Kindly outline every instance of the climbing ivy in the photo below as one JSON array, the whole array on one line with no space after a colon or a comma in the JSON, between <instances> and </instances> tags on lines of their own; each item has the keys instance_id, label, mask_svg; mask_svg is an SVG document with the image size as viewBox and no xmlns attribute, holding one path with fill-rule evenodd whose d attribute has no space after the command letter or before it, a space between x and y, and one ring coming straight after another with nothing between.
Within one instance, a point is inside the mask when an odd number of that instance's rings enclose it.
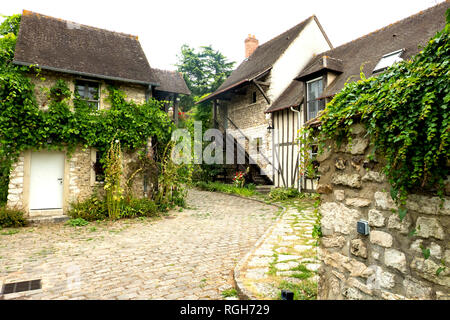
<instances>
[{"instance_id":1,"label":"climbing ivy","mask_svg":"<svg viewBox=\"0 0 450 320\"><path fill-rule=\"evenodd\" d=\"M370 158L375 159L378 154L387 160L384 169L391 185L391 195L400 207L399 214L402 220L406 213L405 205L407 194L413 191L428 189L437 192L439 196L443 197L444 181L449 174L450 144L450 38L449 10L447 11L447 23L444 29L436 34L428 43L421 52L409 60L394 65L381 75L366 79L361 71L361 80L346 84L343 90L333 98L320 117L320 129L318 133L312 127L307 129L305 134L310 142L318 143L322 151L327 140L334 140L340 142L349 142L351 138L351 125L359 121L365 125L374 148Z\"/></svg>"},{"instance_id":2,"label":"climbing ivy","mask_svg":"<svg viewBox=\"0 0 450 320\"><path fill-rule=\"evenodd\" d=\"M46 92L49 99L48 110L40 110L34 95L34 87L29 77L39 77L40 70L34 67L25 67L12 64L18 28L20 21L20 14L6 18L0 26L0 204L6 200L9 175L12 163L16 161L21 152L30 149L68 150L69 154L78 146L86 147L94 147L104 154L106 154L112 140L119 140L124 150L132 151L144 148L149 138L153 138L163 147L159 150L164 150L164 146L169 142L174 125L164 111L162 103L153 99L141 104L127 101L124 93L113 86L108 87L108 102L112 105L110 109L94 111L89 104L84 101L77 95L73 95L65 81L59 79L52 88L48 88Z\"/></svg>"}]
</instances>

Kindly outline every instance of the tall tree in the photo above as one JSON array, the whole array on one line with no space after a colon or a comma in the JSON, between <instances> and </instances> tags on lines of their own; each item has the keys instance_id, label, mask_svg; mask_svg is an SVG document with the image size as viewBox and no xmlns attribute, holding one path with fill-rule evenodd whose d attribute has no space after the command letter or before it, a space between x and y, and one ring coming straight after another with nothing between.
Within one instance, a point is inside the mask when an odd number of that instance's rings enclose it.
<instances>
[{"instance_id":1,"label":"tall tree","mask_svg":"<svg viewBox=\"0 0 450 320\"><path fill-rule=\"evenodd\" d=\"M223 54L215 50L210 46L201 46L198 51L185 44L181 48L181 54L177 56L178 60L177 67L179 72L183 74L185 82L193 95L183 97L180 103L181 108L185 111L190 110L199 99L206 94L214 92L225 80L232 73L235 62L229 62Z\"/></svg>"}]
</instances>

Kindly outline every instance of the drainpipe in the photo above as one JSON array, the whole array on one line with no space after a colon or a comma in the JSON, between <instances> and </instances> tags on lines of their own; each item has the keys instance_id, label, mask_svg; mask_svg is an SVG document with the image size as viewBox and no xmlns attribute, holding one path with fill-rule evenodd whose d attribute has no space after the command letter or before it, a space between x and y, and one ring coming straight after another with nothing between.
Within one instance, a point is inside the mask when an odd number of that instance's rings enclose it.
<instances>
[{"instance_id":1,"label":"drainpipe","mask_svg":"<svg viewBox=\"0 0 450 320\"><path fill-rule=\"evenodd\" d=\"M291 106L290 109L292 111L296 113L297 113L298 123L298 127L300 130L301 112L296 110ZM299 181L300 179L299 187L299 191L300 193L302 189L303 177L302 175L301 179L299 174ZM301 108L299 109L302 109L303 105L304 104L301 104Z\"/></svg>"}]
</instances>

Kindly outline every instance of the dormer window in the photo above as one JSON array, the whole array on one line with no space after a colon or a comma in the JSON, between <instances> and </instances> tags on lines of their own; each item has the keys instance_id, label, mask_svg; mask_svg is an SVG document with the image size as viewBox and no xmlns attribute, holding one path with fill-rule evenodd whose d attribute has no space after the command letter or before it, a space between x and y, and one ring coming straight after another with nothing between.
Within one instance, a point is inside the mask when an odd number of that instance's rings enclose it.
<instances>
[{"instance_id":1,"label":"dormer window","mask_svg":"<svg viewBox=\"0 0 450 320\"><path fill-rule=\"evenodd\" d=\"M373 72L374 73L385 71L386 69L390 67L394 64L403 60L401 57L405 49L401 49L387 54L382 57L374 69Z\"/></svg>"},{"instance_id":2,"label":"dormer window","mask_svg":"<svg viewBox=\"0 0 450 320\"><path fill-rule=\"evenodd\" d=\"M307 93L306 97L307 103L307 121L316 118L319 112L324 109L325 103L324 99L319 99L323 92L323 78L322 77L306 82L307 88Z\"/></svg>"}]
</instances>

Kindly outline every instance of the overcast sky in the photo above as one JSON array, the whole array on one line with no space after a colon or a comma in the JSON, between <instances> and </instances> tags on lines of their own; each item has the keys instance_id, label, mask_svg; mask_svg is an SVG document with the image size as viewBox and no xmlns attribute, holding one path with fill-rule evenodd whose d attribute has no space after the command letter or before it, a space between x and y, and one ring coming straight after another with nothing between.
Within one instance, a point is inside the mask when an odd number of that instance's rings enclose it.
<instances>
[{"instance_id":1,"label":"overcast sky","mask_svg":"<svg viewBox=\"0 0 450 320\"><path fill-rule=\"evenodd\" d=\"M313 14L317 16L330 40L335 47L444 1L440 0L295 0L162 0L157 1L119 0L79 0L75 1L33 0L1 1L0 14L9 15L21 12L25 9L63 19L114 31L137 35L152 67L175 70L175 64L182 45L187 44L193 47L208 45L221 52L230 60L239 63L244 59L244 40L248 34L254 34L261 44L269 40L304 20Z\"/></svg>"}]
</instances>

